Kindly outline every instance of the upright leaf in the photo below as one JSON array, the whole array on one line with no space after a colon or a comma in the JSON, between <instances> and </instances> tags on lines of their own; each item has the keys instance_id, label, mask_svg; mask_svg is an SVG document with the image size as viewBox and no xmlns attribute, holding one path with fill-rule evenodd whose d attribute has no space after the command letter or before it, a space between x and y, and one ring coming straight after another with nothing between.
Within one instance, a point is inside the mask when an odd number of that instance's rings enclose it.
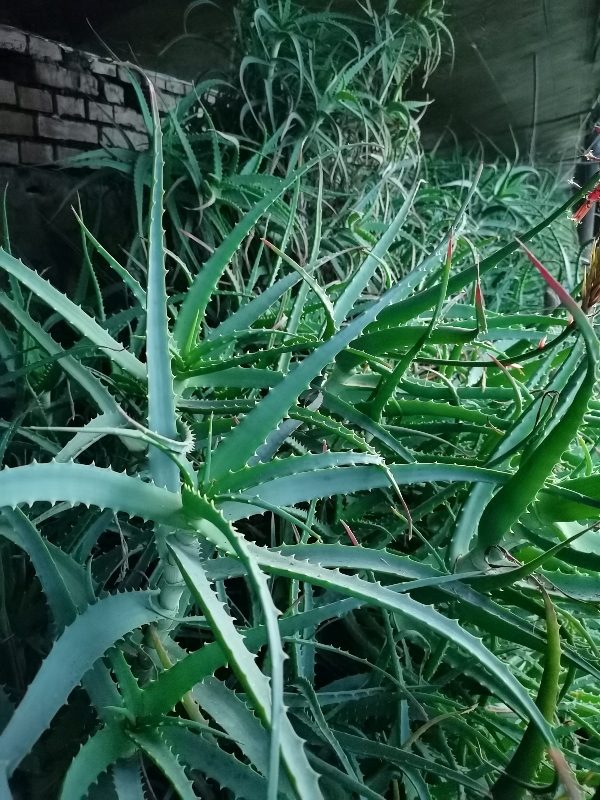
<instances>
[{"instance_id":1,"label":"upright leaf","mask_svg":"<svg viewBox=\"0 0 600 800\"><path fill-rule=\"evenodd\" d=\"M149 241L146 344L146 355L148 375L148 425L151 430L170 439L176 439L177 433L169 341L165 276L165 250L163 224L163 166L162 133L154 87L149 80L148 85L152 101L153 127L153 171L151 195ZM149 452L150 467L155 485L166 487L171 493L179 489L179 474L176 464L165 454L151 445Z\"/></svg>"}]
</instances>

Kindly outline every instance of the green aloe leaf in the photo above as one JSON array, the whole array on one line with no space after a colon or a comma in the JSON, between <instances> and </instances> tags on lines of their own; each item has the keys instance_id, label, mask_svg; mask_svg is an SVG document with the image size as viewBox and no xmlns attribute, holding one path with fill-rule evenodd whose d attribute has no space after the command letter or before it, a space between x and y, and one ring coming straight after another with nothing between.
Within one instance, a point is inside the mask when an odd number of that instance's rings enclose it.
<instances>
[{"instance_id":1,"label":"green aloe leaf","mask_svg":"<svg viewBox=\"0 0 600 800\"><path fill-rule=\"evenodd\" d=\"M0 738L0 760L10 776L42 734L47 729L55 715L66 702L71 691L79 684L83 677L112 645L127 633L159 618L158 614L150 605L151 592L142 591L109 596L91 606L68 627L56 642L35 677Z\"/></svg>"},{"instance_id":2,"label":"green aloe leaf","mask_svg":"<svg viewBox=\"0 0 600 800\"><path fill-rule=\"evenodd\" d=\"M548 521L557 522L590 519L597 519L600 515L600 508L595 508L579 503L575 499L571 500L563 496L546 493L539 496L536 502L536 507L541 518ZM560 482L557 487L573 491L600 502L600 474L594 474L586 477L577 478Z\"/></svg>"},{"instance_id":3,"label":"green aloe leaf","mask_svg":"<svg viewBox=\"0 0 600 800\"><path fill-rule=\"evenodd\" d=\"M112 724L102 728L90 737L81 748L71 763L67 772L59 800L83 800L101 775L108 770L110 766L120 759L131 755L135 750L135 746L118 725Z\"/></svg>"},{"instance_id":4,"label":"green aloe leaf","mask_svg":"<svg viewBox=\"0 0 600 800\"><path fill-rule=\"evenodd\" d=\"M212 475L216 480L231 470L241 469L255 453L267 436L280 422L297 399L301 392L307 389L311 381L346 347L391 303L405 292L407 284L420 269L413 271L366 310L319 347L290 372L277 385L240 423L223 441L214 453L212 461Z\"/></svg>"},{"instance_id":5,"label":"green aloe leaf","mask_svg":"<svg viewBox=\"0 0 600 800\"><path fill-rule=\"evenodd\" d=\"M555 739L545 720L525 690L498 658L485 647L480 640L432 608L375 583L366 582L359 578L283 557L277 558L274 553L269 553L268 564L263 564L272 573L304 581L363 600L369 603L403 615L448 640L467 652L489 671L505 689L517 711L533 721L546 743L552 747L556 747Z\"/></svg>"},{"instance_id":6,"label":"green aloe leaf","mask_svg":"<svg viewBox=\"0 0 600 800\"><path fill-rule=\"evenodd\" d=\"M533 781L544 754L544 743L537 729L530 722L505 771L492 787L492 796L498 800L521 800L525 795L526 790L522 783L528 784ZM536 700L536 704L548 722L551 723L556 710L561 662L560 630L554 607L547 593L543 591L546 614L547 640L547 649L544 664L544 668Z\"/></svg>"},{"instance_id":7,"label":"green aloe leaf","mask_svg":"<svg viewBox=\"0 0 600 800\"><path fill-rule=\"evenodd\" d=\"M174 525L185 524L180 512L181 501L178 495L122 473L83 464L50 462L30 465L0 471L0 491L3 503L12 508L22 504L29 505L43 501L52 503L63 501L74 505L79 504L92 505L102 509L111 508L115 511L124 511L130 515Z\"/></svg>"},{"instance_id":8,"label":"green aloe leaf","mask_svg":"<svg viewBox=\"0 0 600 800\"><path fill-rule=\"evenodd\" d=\"M394 437L384 428L365 414L359 411L350 404L342 400L329 392L323 392L324 404L328 409L363 429L380 441L395 453L408 462L414 462L414 456Z\"/></svg>"},{"instance_id":9,"label":"green aloe leaf","mask_svg":"<svg viewBox=\"0 0 600 800\"><path fill-rule=\"evenodd\" d=\"M314 454L303 456L289 456L285 458L255 465L230 474L215 482L211 486L211 494L221 494L225 492L238 492L253 487L274 479L278 479L286 476L295 476L302 473L325 469L362 464L382 464L380 457L373 454L328 452L321 454Z\"/></svg>"},{"instance_id":10,"label":"green aloe leaf","mask_svg":"<svg viewBox=\"0 0 600 800\"><path fill-rule=\"evenodd\" d=\"M339 731L337 736L341 744L349 751L366 758L374 758L383 763L396 764L400 771L411 767L421 772L430 772L438 776L445 783L453 783L467 787L480 795L485 795L486 790L479 782L468 775L431 760L382 743L373 741L365 737L361 737Z\"/></svg>"},{"instance_id":11,"label":"green aloe leaf","mask_svg":"<svg viewBox=\"0 0 600 800\"><path fill-rule=\"evenodd\" d=\"M96 250L121 278L130 290L140 305L142 309L146 310L146 293L135 278L110 254L94 236L74 209L72 209L83 233Z\"/></svg>"},{"instance_id":12,"label":"green aloe leaf","mask_svg":"<svg viewBox=\"0 0 600 800\"><path fill-rule=\"evenodd\" d=\"M146 731L129 731L128 735L143 752L150 758L166 777L180 800L197 800L197 796L194 791L192 782L187 776L184 768L175 752L171 750L160 731Z\"/></svg>"},{"instance_id":13,"label":"green aloe leaf","mask_svg":"<svg viewBox=\"0 0 600 800\"><path fill-rule=\"evenodd\" d=\"M71 301L62 293L32 270L0 248L0 268L17 279L56 311L83 336L99 347L106 356L128 373L138 380L145 381L146 377L146 370L144 365L118 342L101 326L78 306Z\"/></svg>"},{"instance_id":14,"label":"green aloe leaf","mask_svg":"<svg viewBox=\"0 0 600 800\"><path fill-rule=\"evenodd\" d=\"M114 786L119 800L145 800L140 770L140 760L138 754L129 759L121 761L113 765L112 773Z\"/></svg>"},{"instance_id":15,"label":"green aloe leaf","mask_svg":"<svg viewBox=\"0 0 600 800\"><path fill-rule=\"evenodd\" d=\"M244 518L255 513L262 513L258 505L252 507L251 502L254 498L279 507L285 507L319 498L389 487L391 483L388 473L379 466L350 466L336 469L321 470L276 478L243 491L243 497L250 505L245 507L233 499L228 500L226 493L216 499L225 517L231 521ZM447 464L427 464L393 465L389 471L399 485L447 481L456 482L483 482L495 485L502 484L509 478L509 474L484 468Z\"/></svg>"},{"instance_id":16,"label":"green aloe leaf","mask_svg":"<svg viewBox=\"0 0 600 800\"><path fill-rule=\"evenodd\" d=\"M213 718L219 720L219 725L232 739L261 775L268 776L270 751L269 734L243 699L214 677L209 677L195 687L192 694L198 705ZM280 790L293 796L293 791L284 773L280 778Z\"/></svg>"},{"instance_id":17,"label":"green aloe leaf","mask_svg":"<svg viewBox=\"0 0 600 800\"><path fill-rule=\"evenodd\" d=\"M148 82L152 103L153 127L153 165L149 230L147 319L146 332L146 355L148 379L148 425L151 430L168 439L176 439L177 433L168 329L164 234L162 222L163 214L163 160L162 133L154 87ZM149 452L150 468L155 484L176 492L179 487L179 474L177 466L167 455L151 445Z\"/></svg>"},{"instance_id":18,"label":"green aloe leaf","mask_svg":"<svg viewBox=\"0 0 600 800\"><path fill-rule=\"evenodd\" d=\"M4 507L1 515L9 522L13 529L10 533L2 526L0 532L12 539L20 547L26 552L31 560L52 612L57 629L59 633L68 625L73 622L77 614L77 608L69 592L55 560L55 556L51 551L35 526L19 508L13 509ZM65 554L65 559L70 558Z\"/></svg>"},{"instance_id":19,"label":"green aloe leaf","mask_svg":"<svg viewBox=\"0 0 600 800\"><path fill-rule=\"evenodd\" d=\"M241 800L264 800L267 792L267 780L257 773L253 769L202 736L180 727L164 726L163 737L167 744L178 754L178 758L191 769L200 771L205 777L214 779L221 787L231 790L235 797Z\"/></svg>"},{"instance_id":20,"label":"green aloe leaf","mask_svg":"<svg viewBox=\"0 0 600 800\"><path fill-rule=\"evenodd\" d=\"M268 679L259 669L252 654L248 649L230 617L219 603L211 588L201 563L197 560L192 560L187 552L176 544L172 544L171 548L188 586L202 607L220 646L237 675L238 679L248 694L256 711L264 725L272 730L271 701L271 691ZM294 731L287 716L283 713L279 721L280 727L281 756L285 766L287 775L299 798L303 800L317 800L322 797L314 771L309 765L301 741ZM273 766L270 761L269 775L272 779Z\"/></svg>"},{"instance_id":21,"label":"green aloe leaf","mask_svg":"<svg viewBox=\"0 0 600 800\"><path fill-rule=\"evenodd\" d=\"M353 276L350 282L336 303L334 320L338 327L344 321L379 266L382 258L394 241L406 219L414 200L419 185L417 181L408 193L404 203L387 229L363 263L360 268Z\"/></svg>"},{"instance_id":22,"label":"green aloe leaf","mask_svg":"<svg viewBox=\"0 0 600 800\"><path fill-rule=\"evenodd\" d=\"M527 254L546 282L573 316L586 344L587 366L585 377L561 419L544 437L531 453L524 453L517 471L492 499L481 516L477 541L473 549L473 561L480 562L488 548L498 545L529 504L533 502L544 483L577 433L586 412L595 387L597 366L600 359L600 345L593 328L585 314L566 291L545 269L533 255L525 248Z\"/></svg>"},{"instance_id":23,"label":"green aloe leaf","mask_svg":"<svg viewBox=\"0 0 600 800\"><path fill-rule=\"evenodd\" d=\"M310 162L282 181L278 187L273 190L254 206L235 227L203 266L201 271L188 291L180 308L174 331L175 341L180 350L186 346L187 342L192 341L199 321L203 320L206 308L220 277L241 243L268 208L312 166Z\"/></svg>"},{"instance_id":24,"label":"green aloe leaf","mask_svg":"<svg viewBox=\"0 0 600 800\"><path fill-rule=\"evenodd\" d=\"M424 290L407 299L403 299L379 315L378 320L370 326L369 331L387 328L395 328L413 319L432 308L435 304L438 294L437 289L434 287ZM508 244L490 256L484 259L476 266L470 267L451 277L448 283L448 295L454 295L477 280L478 274L483 275L495 268L506 258L518 250L520 246L518 240ZM539 223L520 236L520 242L528 242L551 225L555 221L569 212L575 202L579 200L596 187L599 181L598 176L594 176L578 191L563 204Z\"/></svg>"},{"instance_id":25,"label":"green aloe leaf","mask_svg":"<svg viewBox=\"0 0 600 800\"><path fill-rule=\"evenodd\" d=\"M461 510L453 533L449 551L449 563L456 563L468 550L482 513L493 492L493 485L478 484L473 486ZM531 403L527 406L519 419L515 420L492 451L488 460L489 465L502 465L512 452L517 451L534 430L543 398L538 401ZM557 422L567 409L572 397L579 387L579 380L574 378L574 374L582 353L582 346L577 343L548 386L548 391L561 391L561 397L554 411L554 418ZM563 391L570 383L572 387L567 394Z\"/></svg>"},{"instance_id":26,"label":"green aloe leaf","mask_svg":"<svg viewBox=\"0 0 600 800\"><path fill-rule=\"evenodd\" d=\"M60 366L85 390L104 413L114 413L118 410L116 402L101 382L86 368L72 356L65 354L63 348L57 343L52 338L39 324L35 322L27 312L16 303L11 300L4 293L0 291L0 303L31 336L52 356L60 356Z\"/></svg>"}]
</instances>

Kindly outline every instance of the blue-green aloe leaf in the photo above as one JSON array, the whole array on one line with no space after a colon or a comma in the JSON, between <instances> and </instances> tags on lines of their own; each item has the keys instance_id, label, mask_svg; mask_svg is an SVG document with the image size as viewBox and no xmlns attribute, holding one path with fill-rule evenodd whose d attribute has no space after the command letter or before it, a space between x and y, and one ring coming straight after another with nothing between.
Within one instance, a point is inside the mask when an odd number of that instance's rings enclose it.
<instances>
[{"instance_id":1,"label":"blue-green aloe leaf","mask_svg":"<svg viewBox=\"0 0 600 800\"><path fill-rule=\"evenodd\" d=\"M145 730L147 731L131 731L129 735L142 751L152 760L165 776L170 783L180 800L198 800L191 781L187 776L184 768L177 756L170 748L159 731Z\"/></svg>"},{"instance_id":2,"label":"blue-green aloe leaf","mask_svg":"<svg viewBox=\"0 0 600 800\"><path fill-rule=\"evenodd\" d=\"M141 591L109 596L91 606L70 625L56 642L35 677L0 738L0 764L4 765L10 776L50 724L55 715L66 702L70 693L81 681L83 677L112 645L127 633L159 618L159 614L151 606L152 592Z\"/></svg>"},{"instance_id":3,"label":"blue-green aloe leaf","mask_svg":"<svg viewBox=\"0 0 600 800\"><path fill-rule=\"evenodd\" d=\"M177 438L177 432L169 340L167 309L167 296L165 280L165 249L163 225L163 162L162 133L154 87L148 82L152 101L153 127L153 176L152 180L149 231L147 316L146 337L146 355L148 378L148 420L149 428L160 435L173 440ZM148 453L153 481L175 493L179 487L179 474L177 466L167 455L152 445Z\"/></svg>"},{"instance_id":4,"label":"blue-green aloe leaf","mask_svg":"<svg viewBox=\"0 0 600 800\"><path fill-rule=\"evenodd\" d=\"M100 776L117 760L131 755L136 749L130 738L126 736L121 727L116 724L111 724L100 729L85 742L71 763L67 772L59 800L83 800L87 795L89 790L97 781Z\"/></svg>"},{"instance_id":5,"label":"blue-green aloe leaf","mask_svg":"<svg viewBox=\"0 0 600 800\"><path fill-rule=\"evenodd\" d=\"M187 551L176 544L172 544L171 548L188 586L202 607L218 642L249 696L256 711L265 726L272 730L271 701L271 691L268 680L258 667L254 657L244 642L243 638L236 629L233 621L218 601L209 583L203 568L199 560L191 558ZM280 727L281 754L289 780L301 800L319 800L322 796L317 780L316 774L309 764L301 741L292 727L287 715L283 714L279 721Z\"/></svg>"},{"instance_id":6,"label":"blue-green aloe leaf","mask_svg":"<svg viewBox=\"0 0 600 800\"><path fill-rule=\"evenodd\" d=\"M118 342L101 326L91 317L62 293L35 272L27 267L21 262L0 248L0 269L4 269L8 274L13 276L56 311L83 336L87 338L101 349L105 355L126 372L141 381L146 381L146 368L141 362Z\"/></svg>"},{"instance_id":7,"label":"blue-green aloe leaf","mask_svg":"<svg viewBox=\"0 0 600 800\"><path fill-rule=\"evenodd\" d=\"M31 505L36 502L67 502L73 505L82 504L103 509L112 508L115 512L122 511L130 515L174 525L186 523L181 515L181 500L179 496L164 489L125 474L85 464L49 462L29 465L0 471L0 495L4 504L12 509L22 504Z\"/></svg>"},{"instance_id":8,"label":"blue-green aloe leaf","mask_svg":"<svg viewBox=\"0 0 600 800\"><path fill-rule=\"evenodd\" d=\"M194 330L202 319L213 292L225 268L244 239L268 208L312 166L311 161L284 180L273 190L253 206L225 239L205 264L188 291L179 311L174 330L174 336L177 346L182 350L194 336Z\"/></svg>"},{"instance_id":9,"label":"blue-green aloe leaf","mask_svg":"<svg viewBox=\"0 0 600 800\"><path fill-rule=\"evenodd\" d=\"M166 742L189 768L200 771L205 777L214 779L222 788L230 789L238 800L264 800L267 793L267 781L253 769L202 736L180 727L164 726L163 737Z\"/></svg>"}]
</instances>

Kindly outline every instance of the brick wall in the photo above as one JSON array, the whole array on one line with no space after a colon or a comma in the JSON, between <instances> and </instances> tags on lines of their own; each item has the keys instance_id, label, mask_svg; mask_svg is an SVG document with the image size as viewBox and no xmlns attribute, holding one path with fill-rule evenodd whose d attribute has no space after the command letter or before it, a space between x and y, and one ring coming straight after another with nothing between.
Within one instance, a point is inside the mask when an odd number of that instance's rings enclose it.
<instances>
[{"instance_id":1,"label":"brick wall","mask_svg":"<svg viewBox=\"0 0 600 800\"><path fill-rule=\"evenodd\" d=\"M0 26L0 164L17 165L40 165L63 159L103 145L144 149L148 143L148 137L133 88L124 69L113 62L10 27ZM157 73L149 75L158 93L162 110L173 107L179 98L191 90L191 84Z\"/></svg>"}]
</instances>

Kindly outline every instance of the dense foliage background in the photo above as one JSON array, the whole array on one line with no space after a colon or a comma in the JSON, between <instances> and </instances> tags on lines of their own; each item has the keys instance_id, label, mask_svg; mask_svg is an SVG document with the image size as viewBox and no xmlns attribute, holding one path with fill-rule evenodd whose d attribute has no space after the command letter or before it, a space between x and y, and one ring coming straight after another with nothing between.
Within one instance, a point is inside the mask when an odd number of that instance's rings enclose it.
<instances>
[{"instance_id":1,"label":"dense foliage background","mask_svg":"<svg viewBox=\"0 0 600 800\"><path fill-rule=\"evenodd\" d=\"M76 295L69 299L11 255L9 219L4 225L0 391L7 418L0 424L1 566L0 753L3 797L274 799L522 797L532 793L560 797L598 796L600 638L596 612L600 548L599 403L594 396L599 345L592 325L599 266L583 260L568 212L592 187L569 199L550 174L500 158L421 152L418 124L427 102L416 98L448 38L439 2L424 3L410 13L391 1L357 15L309 11L284 0L247 0L239 6L236 67L229 82L208 81L162 118L154 90L130 67L153 143L149 154L111 148L75 158L69 167L115 169L131 180L136 235L122 253L108 253L80 219L84 258Z\"/></svg>"}]
</instances>

